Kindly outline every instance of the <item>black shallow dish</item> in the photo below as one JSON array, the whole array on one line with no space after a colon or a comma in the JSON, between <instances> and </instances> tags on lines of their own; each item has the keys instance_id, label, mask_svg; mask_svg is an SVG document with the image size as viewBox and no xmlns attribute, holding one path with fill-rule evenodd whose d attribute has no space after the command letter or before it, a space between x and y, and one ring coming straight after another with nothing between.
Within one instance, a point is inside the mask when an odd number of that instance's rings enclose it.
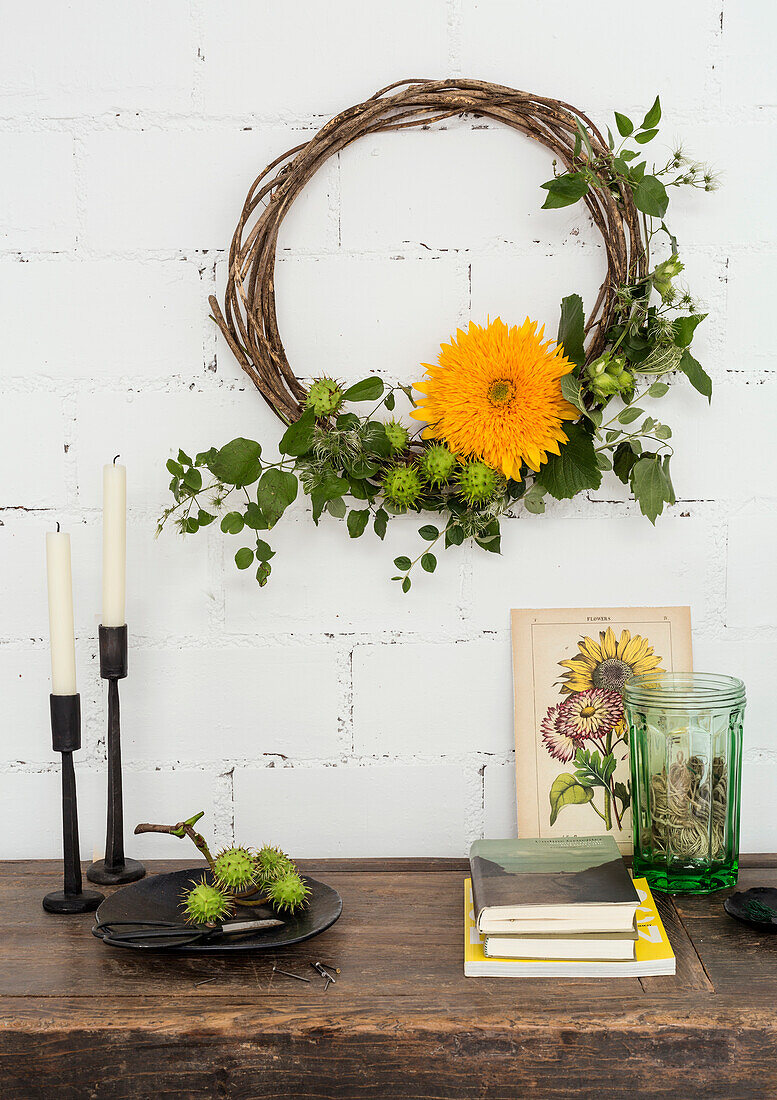
<instances>
[{"instance_id":1,"label":"black shallow dish","mask_svg":"<svg viewBox=\"0 0 777 1100\"><path fill-rule=\"evenodd\" d=\"M270 929L230 941L228 937L211 943L195 943L182 946L163 946L157 941L134 940L119 946L145 950L162 950L166 953L207 954L260 951L286 947L314 937L332 926L342 914L342 901L336 890L308 876L302 876L311 891L307 907L297 915L284 917L284 926ZM96 913L96 919L104 924L113 921L166 921L180 923L183 919L180 903L181 894L193 883L202 880L203 868L199 867L148 877L125 887L103 901ZM237 907L234 919L260 919L277 915L268 907Z\"/></svg>"},{"instance_id":2,"label":"black shallow dish","mask_svg":"<svg viewBox=\"0 0 777 1100\"><path fill-rule=\"evenodd\" d=\"M724 909L733 918L762 932L777 933L777 888L767 887L756 887L743 892L737 892L728 897L724 902ZM748 914L748 908L754 901L775 911L775 917L770 920L760 920Z\"/></svg>"}]
</instances>

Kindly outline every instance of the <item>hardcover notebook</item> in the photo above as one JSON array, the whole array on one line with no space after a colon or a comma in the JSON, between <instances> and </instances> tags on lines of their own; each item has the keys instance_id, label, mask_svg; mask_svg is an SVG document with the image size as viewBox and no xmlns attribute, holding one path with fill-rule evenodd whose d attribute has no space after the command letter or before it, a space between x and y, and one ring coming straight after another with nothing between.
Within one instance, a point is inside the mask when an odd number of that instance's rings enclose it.
<instances>
[{"instance_id":1,"label":"hardcover notebook","mask_svg":"<svg viewBox=\"0 0 777 1100\"><path fill-rule=\"evenodd\" d=\"M478 930L485 934L544 932L628 932L633 928L638 896L614 839L609 835L588 837L539 838L475 841L469 851Z\"/></svg>"},{"instance_id":2,"label":"hardcover notebook","mask_svg":"<svg viewBox=\"0 0 777 1100\"><path fill-rule=\"evenodd\" d=\"M484 953L484 938L477 929L473 905L471 879L466 879L464 886L464 976L481 977L514 977L637 977L675 974L676 965L675 957L645 879L633 880L638 895L636 957L632 960L531 959L491 958Z\"/></svg>"}]
</instances>

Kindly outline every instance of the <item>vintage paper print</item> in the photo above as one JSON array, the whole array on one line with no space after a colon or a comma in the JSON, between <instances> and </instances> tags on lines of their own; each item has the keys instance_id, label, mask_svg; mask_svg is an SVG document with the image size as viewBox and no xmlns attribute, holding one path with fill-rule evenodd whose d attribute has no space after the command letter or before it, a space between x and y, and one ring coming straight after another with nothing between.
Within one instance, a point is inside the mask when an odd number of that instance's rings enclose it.
<instances>
[{"instance_id":1,"label":"vintage paper print","mask_svg":"<svg viewBox=\"0 0 777 1100\"><path fill-rule=\"evenodd\" d=\"M622 693L625 682L634 675L658 670L683 671L692 669L690 609L686 607L653 608L512 610L514 673L518 837L612 834L624 854L632 851L630 780L627 731L623 715Z\"/></svg>"}]
</instances>

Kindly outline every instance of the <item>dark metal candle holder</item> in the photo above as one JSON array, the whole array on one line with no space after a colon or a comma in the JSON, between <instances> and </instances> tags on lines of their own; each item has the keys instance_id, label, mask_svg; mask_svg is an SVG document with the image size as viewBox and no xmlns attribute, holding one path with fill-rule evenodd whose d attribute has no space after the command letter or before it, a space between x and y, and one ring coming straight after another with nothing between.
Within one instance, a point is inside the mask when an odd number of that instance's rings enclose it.
<instances>
[{"instance_id":1,"label":"dark metal candle holder","mask_svg":"<svg viewBox=\"0 0 777 1100\"><path fill-rule=\"evenodd\" d=\"M108 681L108 729L107 740L108 786L107 827L105 858L92 864L87 871L88 879L98 884L115 885L136 881L145 875L145 867L141 862L125 857L124 851L119 692L118 681L127 676L128 666L127 624L119 627L99 626L100 676Z\"/></svg>"},{"instance_id":2,"label":"dark metal candle holder","mask_svg":"<svg viewBox=\"0 0 777 1100\"><path fill-rule=\"evenodd\" d=\"M64 887L62 891L54 891L45 896L42 903L45 910L54 913L80 913L95 910L104 899L104 895L96 891L83 891L80 861L76 787L72 753L81 747L80 695L75 694L66 696L50 695L50 706L53 748L62 754L62 793L64 872Z\"/></svg>"}]
</instances>

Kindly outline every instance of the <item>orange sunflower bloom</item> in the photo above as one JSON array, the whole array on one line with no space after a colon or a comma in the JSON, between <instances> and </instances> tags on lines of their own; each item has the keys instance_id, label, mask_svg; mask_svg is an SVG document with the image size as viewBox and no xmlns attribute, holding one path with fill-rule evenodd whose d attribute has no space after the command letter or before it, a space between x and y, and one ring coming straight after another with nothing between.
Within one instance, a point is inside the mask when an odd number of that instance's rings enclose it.
<instances>
[{"instance_id":1,"label":"orange sunflower bloom","mask_svg":"<svg viewBox=\"0 0 777 1100\"><path fill-rule=\"evenodd\" d=\"M568 441L562 422L578 420L580 413L562 397L560 379L574 368L554 340L544 341L544 326L537 332L537 323L526 319L522 326L510 328L498 318L484 327L471 322L467 332L459 329L450 342L442 345L438 365L422 364L427 370L426 380L414 387L424 396L410 416L428 422L422 437L441 439L460 457L476 456L505 475L519 480L523 462L536 473L550 453L558 455L560 446Z\"/></svg>"}]
</instances>

